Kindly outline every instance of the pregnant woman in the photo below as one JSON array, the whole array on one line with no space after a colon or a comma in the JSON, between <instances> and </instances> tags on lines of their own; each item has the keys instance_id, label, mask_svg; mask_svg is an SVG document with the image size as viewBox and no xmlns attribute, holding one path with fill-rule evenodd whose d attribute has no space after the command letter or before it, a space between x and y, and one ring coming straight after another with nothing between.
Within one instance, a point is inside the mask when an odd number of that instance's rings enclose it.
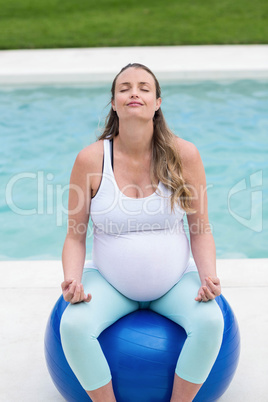
<instances>
[{"instance_id":1,"label":"pregnant woman","mask_svg":"<svg viewBox=\"0 0 268 402\"><path fill-rule=\"evenodd\" d=\"M208 218L205 171L198 151L195 145L174 135L168 128L161 110L161 93L159 84L154 74L146 66L136 63L125 66L115 78L112 85L111 109L106 121L103 133L96 142L80 151L75 161L70 180L68 229L62 255L64 278L62 285L64 299L70 302L62 317L60 330L64 352L71 367L83 387L94 402L115 402L110 369L97 339L101 332L123 316L141 308L150 309L176 322L186 330L187 337L176 366L171 402L191 402L211 370L221 346L223 330L223 319L221 311L214 299L221 293L220 281L216 274L216 260L215 245ZM94 231L92 261L85 265L87 225L90 216L92 220ZM183 214L187 215L190 237L190 243L184 231ZM190 244L193 255L190 259Z\"/></svg>"}]
</instances>

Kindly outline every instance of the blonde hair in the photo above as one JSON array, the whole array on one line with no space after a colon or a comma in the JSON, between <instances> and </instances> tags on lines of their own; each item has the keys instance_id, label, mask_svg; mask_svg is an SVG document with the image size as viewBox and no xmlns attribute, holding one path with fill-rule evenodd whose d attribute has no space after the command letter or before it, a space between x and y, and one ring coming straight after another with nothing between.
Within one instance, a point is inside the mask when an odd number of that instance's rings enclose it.
<instances>
[{"instance_id":1,"label":"blonde hair","mask_svg":"<svg viewBox=\"0 0 268 402\"><path fill-rule=\"evenodd\" d=\"M160 107L155 113L153 120L153 125L154 129L153 136L152 161L151 170L151 181L155 184L156 179L161 182L171 190L171 198L170 200L172 211L175 204L179 204L186 212L190 213L195 211L191 208L191 193L183 177L182 170L182 162L175 141L176 136L168 127ZM106 139L111 139L117 136L119 132L119 119L117 114L111 106L110 111L106 118L103 132L98 138L99 140ZM158 80L149 68L139 63L134 63L124 66L116 76L112 84L111 91L112 95L111 100L114 100L116 81L119 75L125 70L130 67L143 69L152 75L154 79L156 88L156 99L161 98L161 89Z\"/></svg>"}]
</instances>

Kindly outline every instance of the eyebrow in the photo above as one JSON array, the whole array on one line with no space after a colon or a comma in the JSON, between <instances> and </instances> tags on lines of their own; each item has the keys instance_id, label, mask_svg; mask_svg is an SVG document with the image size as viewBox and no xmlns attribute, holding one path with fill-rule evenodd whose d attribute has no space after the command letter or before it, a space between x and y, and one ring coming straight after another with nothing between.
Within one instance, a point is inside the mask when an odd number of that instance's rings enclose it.
<instances>
[{"instance_id":1,"label":"eyebrow","mask_svg":"<svg viewBox=\"0 0 268 402\"><path fill-rule=\"evenodd\" d=\"M125 82L123 83L118 84L120 85L131 85L131 83L129 82ZM145 84L149 86L151 85L147 82L139 82L139 84L145 85Z\"/></svg>"}]
</instances>

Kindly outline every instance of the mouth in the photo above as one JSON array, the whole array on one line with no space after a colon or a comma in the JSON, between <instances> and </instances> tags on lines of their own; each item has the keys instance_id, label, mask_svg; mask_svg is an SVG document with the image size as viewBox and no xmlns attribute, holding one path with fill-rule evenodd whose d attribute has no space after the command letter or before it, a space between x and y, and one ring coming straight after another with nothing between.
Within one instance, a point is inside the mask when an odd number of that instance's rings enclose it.
<instances>
[{"instance_id":1,"label":"mouth","mask_svg":"<svg viewBox=\"0 0 268 402\"><path fill-rule=\"evenodd\" d=\"M126 105L128 106L142 106L142 104L138 102L130 102L130 103Z\"/></svg>"}]
</instances>

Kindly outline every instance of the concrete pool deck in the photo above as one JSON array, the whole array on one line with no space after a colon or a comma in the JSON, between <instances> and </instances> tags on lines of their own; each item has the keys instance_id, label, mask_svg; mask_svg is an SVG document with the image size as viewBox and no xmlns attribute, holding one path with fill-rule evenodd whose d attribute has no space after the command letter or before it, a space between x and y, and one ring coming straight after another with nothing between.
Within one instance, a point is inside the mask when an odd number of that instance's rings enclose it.
<instances>
[{"instance_id":1,"label":"concrete pool deck","mask_svg":"<svg viewBox=\"0 0 268 402\"><path fill-rule=\"evenodd\" d=\"M57 84L62 85L98 84L100 81L110 83L120 69L130 62L137 62L147 65L153 70L160 81L176 80L181 81L203 80L268 79L268 45L248 46L213 46L155 47L31 50L0 51L0 87L28 86ZM0 261L2 302L0 308L1 331L0 390L0 402L44 402L48 400L59 402L64 400L54 386L47 371L43 351L44 331L49 314L61 292L62 270L60 261ZM217 260L218 274L222 281L223 293L233 309L238 320L241 334L241 355L239 365L234 379L226 393L221 397L221 402L268 402L268 320L267 316L268 296L268 259L247 259L229 260Z\"/></svg>"},{"instance_id":2,"label":"concrete pool deck","mask_svg":"<svg viewBox=\"0 0 268 402\"><path fill-rule=\"evenodd\" d=\"M268 45L224 45L220 46L192 46L144 47L100 48L25 50L14 50L0 51L0 85L61 84L78 84L106 82L111 83L114 77L125 64L136 62L147 65L156 75L160 81L212 79L241 79L268 78Z\"/></svg>"}]
</instances>

